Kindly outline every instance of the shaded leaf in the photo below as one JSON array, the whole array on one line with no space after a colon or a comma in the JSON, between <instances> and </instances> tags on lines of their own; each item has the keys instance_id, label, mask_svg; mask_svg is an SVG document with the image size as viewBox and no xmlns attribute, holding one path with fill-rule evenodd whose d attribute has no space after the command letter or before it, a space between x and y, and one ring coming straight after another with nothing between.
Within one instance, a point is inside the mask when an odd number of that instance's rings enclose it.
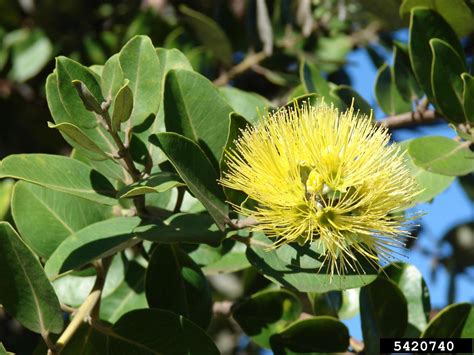
<instances>
[{"instance_id":1,"label":"shaded leaf","mask_svg":"<svg viewBox=\"0 0 474 355\"><path fill-rule=\"evenodd\" d=\"M133 111L133 100L134 102L133 94L131 90L128 85L129 83L127 79L124 84L118 91L116 95L114 100L113 113L111 119L111 126L114 131L119 131L121 123L125 122L130 118Z\"/></svg>"},{"instance_id":2,"label":"shaded leaf","mask_svg":"<svg viewBox=\"0 0 474 355\"><path fill-rule=\"evenodd\" d=\"M210 50L217 59L227 66L232 65L232 48L229 40L220 26L212 19L205 15L186 6L182 5L179 8L180 12L185 16L185 22L192 28L193 33L206 49Z\"/></svg>"},{"instance_id":3,"label":"shaded leaf","mask_svg":"<svg viewBox=\"0 0 474 355\"><path fill-rule=\"evenodd\" d=\"M410 102L418 99L422 97L423 93L416 79L412 70L409 56L406 48L399 43L395 43L393 50L393 76L396 88L404 100Z\"/></svg>"},{"instance_id":4,"label":"shaded leaf","mask_svg":"<svg viewBox=\"0 0 474 355\"><path fill-rule=\"evenodd\" d=\"M462 73L461 77L463 81L463 89L462 102L465 115L466 119L474 126L474 77L473 77L467 73Z\"/></svg>"},{"instance_id":5,"label":"shaded leaf","mask_svg":"<svg viewBox=\"0 0 474 355\"><path fill-rule=\"evenodd\" d=\"M276 334L271 337L271 341L272 349L275 354L285 354L287 349L298 353L303 352L307 353L312 352L324 353L345 352L349 346L349 332L347 328L343 323L332 317L326 316L319 316L294 322L281 332Z\"/></svg>"},{"instance_id":6,"label":"shaded leaf","mask_svg":"<svg viewBox=\"0 0 474 355\"><path fill-rule=\"evenodd\" d=\"M463 82L461 78L461 74L467 71L465 60L457 54L451 45L439 39L433 39L429 41L433 57L431 78L432 80L432 89L438 108L444 115L447 120L452 122L461 123L465 121L463 106Z\"/></svg>"},{"instance_id":7,"label":"shaded leaf","mask_svg":"<svg viewBox=\"0 0 474 355\"><path fill-rule=\"evenodd\" d=\"M273 334L281 331L289 324L293 321L297 320L302 310L302 306L299 299L293 294L285 290L271 291L262 291L253 295L249 298L236 303L232 308L232 316L242 328L243 331L257 344L265 348L270 348L270 338Z\"/></svg>"},{"instance_id":8,"label":"shaded leaf","mask_svg":"<svg viewBox=\"0 0 474 355\"><path fill-rule=\"evenodd\" d=\"M143 221L134 231L139 238L161 243L175 243L179 242L188 243L205 243L213 245L218 245L225 236L217 227L213 222L212 218L207 214L177 213L165 220L166 221L154 220Z\"/></svg>"},{"instance_id":9,"label":"shaded leaf","mask_svg":"<svg viewBox=\"0 0 474 355\"><path fill-rule=\"evenodd\" d=\"M35 255L24 243L8 222L0 222L0 290L0 302L7 312L27 328L37 333L44 334L49 332L58 333L63 330L63 321L59 303L52 287Z\"/></svg>"},{"instance_id":10,"label":"shaded leaf","mask_svg":"<svg viewBox=\"0 0 474 355\"><path fill-rule=\"evenodd\" d=\"M405 101L398 91L394 81L393 75L387 62L378 69L375 85L375 95L377 102L383 111L388 115L394 115L400 113L412 111L412 106L411 102Z\"/></svg>"},{"instance_id":11,"label":"shaded leaf","mask_svg":"<svg viewBox=\"0 0 474 355\"><path fill-rule=\"evenodd\" d=\"M146 274L146 298L150 307L164 309L186 317L204 329L209 325L212 313L212 300L210 288L206 279L199 266L182 250L175 245L159 244L154 250L150 258Z\"/></svg>"},{"instance_id":12,"label":"shaded leaf","mask_svg":"<svg viewBox=\"0 0 474 355\"><path fill-rule=\"evenodd\" d=\"M472 338L474 334L474 309L472 305L468 303L456 303L448 306L442 310L431 320L426 328L420 336L422 338Z\"/></svg>"},{"instance_id":13,"label":"shaded leaf","mask_svg":"<svg viewBox=\"0 0 474 355\"><path fill-rule=\"evenodd\" d=\"M332 290L339 290L358 287L368 284L377 278L377 271L362 257L358 256L358 261L361 263L359 272L349 271L344 275L335 275L331 276L327 265L323 265L323 261L324 257L318 249L316 242L302 246L295 243L289 244L285 244L273 250L268 248L274 243L265 236L260 234L251 238L257 242L251 243L246 253L251 264L262 274L274 282L286 288L303 292L324 292Z\"/></svg>"},{"instance_id":14,"label":"shaded leaf","mask_svg":"<svg viewBox=\"0 0 474 355\"><path fill-rule=\"evenodd\" d=\"M380 277L372 283L362 288L360 294L361 325L365 347L365 352L369 354L374 354L379 352L379 338L401 338L406 329L408 320L407 302L403 294L394 282L382 277Z\"/></svg>"},{"instance_id":15,"label":"shaded leaf","mask_svg":"<svg viewBox=\"0 0 474 355\"><path fill-rule=\"evenodd\" d=\"M217 173L199 146L187 138L175 133L161 133L154 136L156 139L154 143L158 145L167 156L189 189L196 197L207 209L220 229L222 230L228 218L228 207L224 202L225 198L221 188L217 183L218 177Z\"/></svg>"}]
</instances>

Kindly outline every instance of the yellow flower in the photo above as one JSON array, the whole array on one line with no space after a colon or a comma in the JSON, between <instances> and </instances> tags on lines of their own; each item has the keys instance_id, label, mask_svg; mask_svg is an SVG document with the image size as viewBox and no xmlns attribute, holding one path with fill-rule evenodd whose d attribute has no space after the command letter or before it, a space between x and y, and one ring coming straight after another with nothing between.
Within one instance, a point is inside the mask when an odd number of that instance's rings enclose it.
<instances>
[{"instance_id":1,"label":"yellow flower","mask_svg":"<svg viewBox=\"0 0 474 355\"><path fill-rule=\"evenodd\" d=\"M253 229L275 238L275 247L284 243L297 242L301 244L313 241L318 243L324 255L324 263L329 269L331 274L341 274L358 268L357 253L376 265L394 254L393 248L403 246L403 237L410 235L405 226L407 218L394 212L410 204L419 191L414 180L410 175L397 146L389 143L390 137L386 128L374 125L368 117L355 114L352 108L341 114L334 107L304 105L296 110L283 108L265 118L257 125L242 132L241 138L235 142L235 149L226 153L227 171L221 179L221 184L226 187L244 192L256 203L253 208L244 203L234 208L241 214L253 218L257 222Z\"/></svg>"}]
</instances>

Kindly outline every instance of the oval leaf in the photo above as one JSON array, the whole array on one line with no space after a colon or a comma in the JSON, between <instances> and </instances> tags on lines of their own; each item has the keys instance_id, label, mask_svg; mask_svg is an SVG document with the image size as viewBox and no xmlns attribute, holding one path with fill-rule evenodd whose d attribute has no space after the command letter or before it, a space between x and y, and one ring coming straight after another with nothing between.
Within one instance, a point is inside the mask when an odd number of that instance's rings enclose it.
<instances>
[{"instance_id":1,"label":"oval leaf","mask_svg":"<svg viewBox=\"0 0 474 355\"><path fill-rule=\"evenodd\" d=\"M43 154L19 154L7 156L1 163L0 168L0 177L9 177L34 183L55 190L67 193L100 203L112 205L118 202L114 197L116 192L109 180L101 174L80 161L62 156Z\"/></svg>"},{"instance_id":2,"label":"oval leaf","mask_svg":"<svg viewBox=\"0 0 474 355\"><path fill-rule=\"evenodd\" d=\"M166 191L175 187L181 186L185 185L180 181L180 177L173 173L167 172L160 172L153 174L146 178L138 181L122 189L118 193L118 198L129 198L150 193L158 193Z\"/></svg>"},{"instance_id":3,"label":"oval leaf","mask_svg":"<svg viewBox=\"0 0 474 355\"><path fill-rule=\"evenodd\" d=\"M445 137L439 136L428 136L411 140L408 146L408 152L416 165L428 171L444 175L453 176L466 175L474 170L474 153L470 151L466 143L461 143Z\"/></svg>"},{"instance_id":4,"label":"oval leaf","mask_svg":"<svg viewBox=\"0 0 474 355\"><path fill-rule=\"evenodd\" d=\"M133 94L128 84L128 80L126 80L125 84L120 88L114 100L113 112L111 120L111 126L114 131L120 131L120 124L130 119L133 109L133 100L134 102Z\"/></svg>"},{"instance_id":5,"label":"oval leaf","mask_svg":"<svg viewBox=\"0 0 474 355\"><path fill-rule=\"evenodd\" d=\"M472 338L474 334L474 307L468 303L459 303L457 304L453 304L448 306L439 312L430 322L420 337L423 338Z\"/></svg>"},{"instance_id":6,"label":"oval leaf","mask_svg":"<svg viewBox=\"0 0 474 355\"><path fill-rule=\"evenodd\" d=\"M27 328L43 335L49 332L58 333L63 330L63 320L58 299L38 260L31 250L26 246L10 224L0 221L0 290L0 302L7 312Z\"/></svg>"}]
</instances>

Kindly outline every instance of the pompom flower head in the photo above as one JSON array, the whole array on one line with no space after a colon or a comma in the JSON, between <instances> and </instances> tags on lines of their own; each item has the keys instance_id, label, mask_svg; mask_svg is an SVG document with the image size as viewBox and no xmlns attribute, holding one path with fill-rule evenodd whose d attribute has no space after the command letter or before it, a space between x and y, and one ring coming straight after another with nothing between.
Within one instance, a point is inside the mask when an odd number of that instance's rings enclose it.
<instances>
[{"instance_id":1,"label":"pompom flower head","mask_svg":"<svg viewBox=\"0 0 474 355\"><path fill-rule=\"evenodd\" d=\"M404 158L395 144L389 144L390 138L386 128L375 126L368 117L355 114L352 108L343 113L332 107L323 105L313 106L306 104L299 108L283 108L266 116L258 125L243 131L233 150L226 153L227 171L221 179L221 184L226 187L245 192L251 200L257 202L251 207L245 203L235 207L236 211L255 220L254 230L264 232L267 236L275 238L275 247L285 243L297 242L301 244L317 242L324 258L323 265L327 266L331 274L343 274L358 267L357 254L376 264L391 257L395 248L403 245L403 239L410 234L405 227L408 218L394 212L412 203L413 198L419 191L404 163Z\"/></svg>"}]
</instances>

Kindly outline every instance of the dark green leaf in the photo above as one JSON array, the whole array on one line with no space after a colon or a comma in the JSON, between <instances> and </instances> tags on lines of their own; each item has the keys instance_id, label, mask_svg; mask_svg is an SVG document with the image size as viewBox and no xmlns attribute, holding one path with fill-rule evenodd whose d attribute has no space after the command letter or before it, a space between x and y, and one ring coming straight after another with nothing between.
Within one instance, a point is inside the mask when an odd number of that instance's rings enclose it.
<instances>
[{"instance_id":1,"label":"dark green leaf","mask_svg":"<svg viewBox=\"0 0 474 355\"><path fill-rule=\"evenodd\" d=\"M474 30L474 18L471 10L468 4L463 0L452 0L448 1L444 0L404 0L400 8L400 15L402 16L410 12L414 7L426 7L434 10L443 17L446 21L456 32L460 37L468 34Z\"/></svg>"},{"instance_id":2,"label":"dark green leaf","mask_svg":"<svg viewBox=\"0 0 474 355\"><path fill-rule=\"evenodd\" d=\"M473 77L467 73L462 73L461 77L463 81L463 91L462 99L463 107L466 119L470 122L473 127L474 125L474 77Z\"/></svg>"},{"instance_id":3,"label":"dark green leaf","mask_svg":"<svg viewBox=\"0 0 474 355\"><path fill-rule=\"evenodd\" d=\"M143 36L136 36L129 41L121 50L119 56L119 62L123 72L124 77L129 80L129 86L133 94L133 109L129 123L133 126L141 125L147 118L155 116L158 111L162 92L161 77L161 66L155 49L149 37ZM119 83L120 87L124 83Z\"/></svg>"},{"instance_id":4,"label":"dark green leaf","mask_svg":"<svg viewBox=\"0 0 474 355\"><path fill-rule=\"evenodd\" d=\"M396 43L393 48L393 76L396 88L404 100L408 102L416 100L422 97L423 93L416 79L412 70L409 56L406 48L400 44Z\"/></svg>"},{"instance_id":5,"label":"dark green leaf","mask_svg":"<svg viewBox=\"0 0 474 355\"><path fill-rule=\"evenodd\" d=\"M412 68L420 86L427 95L431 102L435 102L432 90L431 83L432 62L433 60L429 42L433 38L438 38L451 44L456 52L462 57L463 51L456 34L445 20L436 12L427 8L416 8L411 12L409 42L409 54Z\"/></svg>"},{"instance_id":6,"label":"dark green leaf","mask_svg":"<svg viewBox=\"0 0 474 355\"><path fill-rule=\"evenodd\" d=\"M101 299L100 318L109 322L113 323L126 313L133 310L147 308L147 303L145 293L145 268L134 261L130 261L127 266L124 279L112 293Z\"/></svg>"},{"instance_id":7,"label":"dark green leaf","mask_svg":"<svg viewBox=\"0 0 474 355\"><path fill-rule=\"evenodd\" d=\"M302 292L324 292L332 290L339 290L358 287L368 284L377 278L377 271L362 256L357 256L358 261L361 263L359 272L349 271L344 275L330 275L327 265L322 266L324 257L317 248L317 243L311 243L310 245L300 246L295 243L283 245L275 249L270 249L273 241L260 234L253 237L257 242L251 244L247 251L247 257L252 265L262 274L274 282L284 287Z\"/></svg>"},{"instance_id":8,"label":"dark green leaf","mask_svg":"<svg viewBox=\"0 0 474 355\"><path fill-rule=\"evenodd\" d=\"M303 353L313 352L324 353L345 352L349 346L349 333L347 327L341 322L334 318L327 316L320 316L294 322L283 331L272 336L271 341L272 349L277 355L286 353L285 348L298 353L305 352Z\"/></svg>"},{"instance_id":9,"label":"dark green leaf","mask_svg":"<svg viewBox=\"0 0 474 355\"><path fill-rule=\"evenodd\" d=\"M183 135L198 144L212 161L216 167L221 158L226 140L229 124L229 115L232 109L226 102L211 82L201 75L197 73L186 70L171 70L166 78L165 93L164 100L166 129L170 132L174 132Z\"/></svg>"},{"instance_id":10,"label":"dark green leaf","mask_svg":"<svg viewBox=\"0 0 474 355\"><path fill-rule=\"evenodd\" d=\"M299 299L293 294L284 290L272 291L264 291L257 293L246 299L236 304L232 309L232 313L233 317L242 328L245 333L252 338L252 340L260 346L266 348L270 348L270 338L273 334L281 331L289 324L293 321L297 320L302 310L302 306Z\"/></svg>"},{"instance_id":11,"label":"dark green leaf","mask_svg":"<svg viewBox=\"0 0 474 355\"><path fill-rule=\"evenodd\" d=\"M193 10L186 6L182 5L179 9L182 14L185 15L185 22L192 28L193 33L206 49L210 50L217 59L227 66L232 65L232 48L229 40L224 32L218 24L214 20L199 12Z\"/></svg>"},{"instance_id":12,"label":"dark green leaf","mask_svg":"<svg viewBox=\"0 0 474 355\"><path fill-rule=\"evenodd\" d=\"M155 309L143 309L129 312L120 318L115 324L112 329L113 333L110 338L109 347L110 354L165 354L188 355L218 355L219 351L207 334L200 328L187 319L168 311Z\"/></svg>"},{"instance_id":13,"label":"dark green leaf","mask_svg":"<svg viewBox=\"0 0 474 355\"><path fill-rule=\"evenodd\" d=\"M362 288L360 294L361 324L366 354L377 354L379 351L379 338L400 338L405 332L408 320L407 302L403 294L394 282L380 276L376 281Z\"/></svg>"},{"instance_id":14,"label":"dark green leaf","mask_svg":"<svg viewBox=\"0 0 474 355\"><path fill-rule=\"evenodd\" d=\"M340 85L330 91L334 95L332 96L337 96L347 108L352 106L357 113L358 110L360 114L365 115L372 118L373 112L372 108L367 102L367 101L354 90L350 86L344 85ZM344 110L341 105L340 109Z\"/></svg>"},{"instance_id":15,"label":"dark green leaf","mask_svg":"<svg viewBox=\"0 0 474 355\"><path fill-rule=\"evenodd\" d=\"M133 231L140 223L140 218L136 217L117 217L92 224L72 234L61 243L48 260L45 266L46 274L51 278L71 270L78 269L93 261L113 254L135 243Z\"/></svg>"},{"instance_id":16,"label":"dark green leaf","mask_svg":"<svg viewBox=\"0 0 474 355\"><path fill-rule=\"evenodd\" d=\"M37 333L44 334L49 332L58 333L63 330L63 321L58 300L38 260L31 250L26 246L10 224L0 221L0 290L0 302L7 312L27 328Z\"/></svg>"},{"instance_id":17,"label":"dark green leaf","mask_svg":"<svg viewBox=\"0 0 474 355\"><path fill-rule=\"evenodd\" d=\"M426 328L421 335L421 338L472 338L474 335L474 307L468 303L460 303L454 304L448 306L442 310L431 320Z\"/></svg>"},{"instance_id":18,"label":"dark green leaf","mask_svg":"<svg viewBox=\"0 0 474 355\"><path fill-rule=\"evenodd\" d=\"M444 115L447 120L451 122L460 123L465 122L463 106L463 82L460 75L467 70L464 58L459 56L450 44L438 39L433 39L429 41L433 57L431 78L433 94L436 100L437 107Z\"/></svg>"},{"instance_id":19,"label":"dark green leaf","mask_svg":"<svg viewBox=\"0 0 474 355\"><path fill-rule=\"evenodd\" d=\"M120 124L130 119L133 109L133 100L134 102L133 94L128 84L129 84L127 78L124 84L118 91L116 95L114 100L113 113L111 119L111 126L114 131L120 131Z\"/></svg>"},{"instance_id":20,"label":"dark green leaf","mask_svg":"<svg viewBox=\"0 0 474 355\"><path fill-rule=\"evenodd\" d=\"M160 133L155 136L155 142L163 151L176 169L182 179L190 190L196 197L207 209L216 222L220 229L223 229L228 217L228 207L224 202L225 199L221 187L217 184L218 176L211 163L199 146L187 138L175 133ZM217 134L216 130L213 134Z\"/></svg>"},{"instance_id":21,"label":"dark green leaf","mask_svg":"<svg viewBox=\"0 0 474 355\"><path fill-rule=\"evenodd\" d=\"M416 165L428 171L444 175L453 176L466 175L474 170L474 153L470 151L466 143L458 142L449 138L440 136L428 136L411 140L408 146L408 152Z\"/></svg>"},{"instance_id":22,"label":"dark green leaf","mask_svg":"<svg viewBox=\"0 0 474 355\"><path fill-rule=\"evenodd\" d=\"M175 187L184 185L177 174L169 172L158 172L121 189L118 193L118 198L129 198L150 193L160 193L166 191Z\"/></svg>"},{"instance_id":23,"label":"dark green leaf","mask_svg":"<svg viewBox=\"0 0 474 355\"><path fill-rule=\"evenodd\" d=\"M164 309L186 317L204 329L208 326L212 313L212 301L210 289L206 279L200 268L185 252L175 245L159 244L154 250L150 258L146 274L146 298L150 307Z\"/></svg>"},{"instance_id":24,"label":"dark green leaf","mask_svg":"<svg viewBox=\"0 0 474 355\"><path fill-rule=\"evenodd\" d=\"M179 242L188 243L205 243L213 245L218 245L225 235L217 227L213 222L212 218L207 214L177 213L164 221L155 220L143 221L140 226L134 230L138 238L155 242L166 243L175 243Z\"/></svg>"},{"instance_id":25,"label":"dark green leaf","mask_svg":"<svg viewBox=\"0 0 474 355\"><path fill-rule=\"evenodd\" d=\"M65 238L88 225L110 217L111 211L110 207L99 204L68 194L25 182L19 181L15 186L12 196L12 213L15 223L25 242L41 257L48 258Z\"/></svg>"},{"instance_id":26,"label":"dark green leaf","mask_svg":"<svg viewBox=\"0 0 474 355\"><path fill-rule=\"evenodd\" d=\"M105 204L114 205L117 201L111 196L115 196L115 190L109 181L101 174L82 163L76 160L62 156L42 154L19 154L7 156L1 163L0 168L0 177L9 177L34 183L42 186L74 195L93 201Z\"/></svg>"},{"instance_id":27,"label":"dark green leaf","mask_svg":"<svg viewBox=\"0 0 474 355\"><path fill-rule=\"evenodd\" d=\"M380 275L385 276L395 283L406 298L408 309L408 326L403 337L414 338L418 337L425 327L429 318L429 313L431 308L429 292L426 284L420 272L415 266L403 263L393 263L384 268L382 274Z\"/></svg>"},{"instance_id":28,"label":"dark green leaf","mask_svg":"<svg viewBox=\"0 0 474 355\"><path fill-rule=\"evenodd\" d=\"M80 327L74 334L70 341L67 343L66 347L61 350L61 355L75 355L79 354L83 355L87 355L108 354L108 344L107 344L109 340L106 335L100 332L94 328L85 323L83 323Z\"/></svg>"},{"instance_id":29,"label":"dark green leaf","mask_svg":"<svg viewBox=\"0 0 474 355\"><path fill-rule=\"evenodd\" d=\"M396 87L392 73L387 63L386 63L380 67L377 73L375 88L375 94L377 102L384 112L389 115L394 115L400 113L413 111L411 102L405 101L400 94Z\"/></svg>"},{"instance_id":30,"label":"dark green leaf","mask_svg":"<svg viewBox=\"0 0 474 355\"><path fill-rule=\"evenodd\" d=\"M325 315L333 317L338 318L338 313L342 306L343 298L341 291L331 291L323 293L318 293L314 294L313 303L314 315Z\"/></svg>"}]
</instances>

